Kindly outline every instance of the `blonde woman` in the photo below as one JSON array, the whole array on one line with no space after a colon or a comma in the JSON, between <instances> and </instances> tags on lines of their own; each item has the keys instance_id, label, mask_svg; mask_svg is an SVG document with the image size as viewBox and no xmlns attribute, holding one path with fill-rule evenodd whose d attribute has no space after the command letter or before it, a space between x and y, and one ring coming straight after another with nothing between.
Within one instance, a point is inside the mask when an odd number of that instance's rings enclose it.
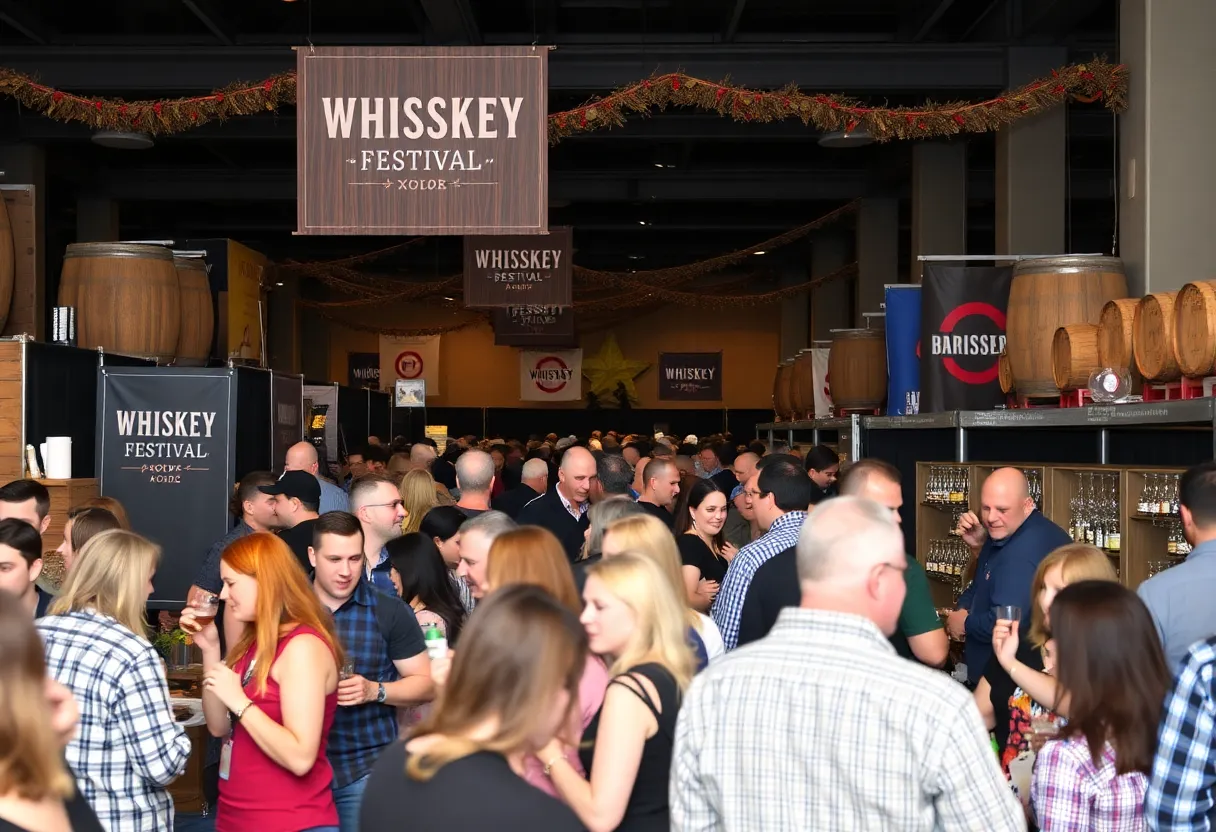
<instances>
[{"instance_id":1,"label":"blonde woman","mask_svg":"<svg viewBox=\"0 0 1216 832\"><path fill-rule=\"evenodd\" d=\"M85 544L48 616L35 623L44 643L49 675L71 689L81 711L80 733L66 747L66 761L77 774L81 790L108 832L162 832L173 828L174 808L166 787L184 771L192 747L189 739L174 719L160 658L145 635L145 609L161 550L138 534L120 529L99 533Z\"/></svg>"},{"instance_id":2,"label":"blonde woman","mask_svg":"<svg viewBox=\"0 0 1216 832\"><path fill-rule=\"evenodd\" d=\"M1068 585L1085 580L1117 582L1118 578L1107 554L1093 546L1085 544L1067 544L1049 553L1038 566L1031 585L1032 609L1022 618L1023 637L1011 632L1008 622L998 622L993 635L993 643L1005 649L997 649L975 691L976 704L988 727L993 730L1001 753L1002 766L1008 774L1008 766L1017 756L1031 747L1032 720L1042 717L1057 719L1065 715L1067 706L1057 701L1053 657L1045 651L1050 635L1050 607L1057 593Z\"/></svg>"},{"instance_id":3,"label":"blonde woman","mask_svg":"<svg viewBox=\"0 0 1216 832\"><path fill-rule=\"evenodd\" d=\"M658 564L664 576L687 607L685 616L689 625L692 647L698 658L697 669L725 654L725 649L721 633L713 619L690 606L679 551L672 533L661 520L651 515L628 517L614 522L605 530L602 547L603 557L609 558L624 552L633 552L647 556Z\"/></svg>"},{"instance_id":4,"label":"blonde woman","mask_svg":"<svg viewBox=\"0 0 1216 832\"><path fill-rule=\"evenodd\" d=\"M402 527L404 534L419 531L423 519L429 510L439 504L434 480L430 472L424 469L415 469L406 473L399 486L399 491L407 516Z\"/></svg>"},{"instance_id":5,"label":"blonde woman","mask_svg":"<svg viewBox=\"0 0 1216 832\"><path fill-rule=\"evenodd\" d=\"M0 829L4 832L102 832L97 818L77 790L73 777L63 762L62 749L75 731L78 715L70 691L47 677L43 649L27 609L12 594L0 592L0 738Z\"/></svg>"},{"instance_id":6,"label":"blonde woman","mask_svg":"<svg viewBox=\"0 0 1216 832\"><path fill-rule=\"evenodd\" d=\"M591 651L609 661L611 678L602 707L583 733L579 756L591 779L585 779L568 763L566 745L554 739L538 754L557 791L591 832L649 832L670 829L668 785L676 720L682 697L694 673L694 658L686 640L686 608L681 594L655 561L639 554L625 553L607 558L591 568L584 593L586 604L582 617Z\"/></svg>"}]
</instances>

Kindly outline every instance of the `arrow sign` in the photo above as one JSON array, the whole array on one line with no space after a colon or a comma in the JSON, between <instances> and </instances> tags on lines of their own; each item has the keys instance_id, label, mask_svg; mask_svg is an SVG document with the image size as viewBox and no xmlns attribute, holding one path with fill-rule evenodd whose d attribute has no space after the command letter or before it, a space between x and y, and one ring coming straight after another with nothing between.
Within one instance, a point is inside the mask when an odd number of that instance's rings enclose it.
<instances>
[{"instance_id":1,"label":"arrow sign","mask_svg":"<svg viewBox=\"0 0 1216 832\"><path fill-rule=\"evenodd\" d=\"M392 183L390 179L386 179L383 183L379 182L357 182L347 183L348 185L357 186L381 186L387 189L391 188Z\"/></svg>"}]
</instances>

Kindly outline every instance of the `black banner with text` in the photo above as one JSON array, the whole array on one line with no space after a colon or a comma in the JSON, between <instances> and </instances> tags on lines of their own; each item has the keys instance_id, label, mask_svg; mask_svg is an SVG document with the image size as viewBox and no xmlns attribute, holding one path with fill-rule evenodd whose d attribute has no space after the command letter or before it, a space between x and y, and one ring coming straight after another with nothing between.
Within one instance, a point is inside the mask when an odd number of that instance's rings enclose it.
<instances>
[{"instance_id":1,"label":"black banner with text","mask_svg":"<svg viewBox=\"0 0 1216 832\"><path fill-rule=\"evenodd\" d=\"M493 321L496 346L506 346L560 348L573 348L578 346L578 339L575 332L574 309L567 307L523 305L495 309Z\"/></svg>"},{"instance_id":2,"label":"black banner with text","mask_svg":"<svg viewBox=\"0 0 1216 832\"><path fill-rule=\"evenodd\" d=\"M355 389L370 388L379 390L381 386L380 381L380 364L381 358L379 352L349 352L348 357L348 386Z\"/></svg>"},{"instance_id":3,"label":"black banner with text","mask_svg":"<svg viewBox=\"0 0 1216 832\"><path fill-rule=\"evenodd\" d=\"M706 353L661 353L659 363L658 396L661 401L722 401L722 352Z\"/></svg>"},{"instance_id":4,"label":"black banner with text","mask_svg":"<svg viewBox=\"0 0 1216 832\"><path fill-rule=\"evenodd\" d=\"M163 607L183 604L190 585L210 546L232 528L228 507L235 479L234 427L236 418L235 371L229 369L101 368L98 377L97 471L99 494L119 500L129 513L132 529L161 546L163 551L149 605Z\"/></svg>"},{"instance_id":5,"label":"black banner with text","mask_svg":"<svg viewBox=\"0 0 1216 832\"><path fill-rule=\"evenodd\" d=\"M276 374L272 375L271 388L271 397L273 428L271 440L271 466L274 473L279 474L284 470L286 451L303 438L302 404L303 400L303 381L301 377Z\"/></svg>"}]
</instances>

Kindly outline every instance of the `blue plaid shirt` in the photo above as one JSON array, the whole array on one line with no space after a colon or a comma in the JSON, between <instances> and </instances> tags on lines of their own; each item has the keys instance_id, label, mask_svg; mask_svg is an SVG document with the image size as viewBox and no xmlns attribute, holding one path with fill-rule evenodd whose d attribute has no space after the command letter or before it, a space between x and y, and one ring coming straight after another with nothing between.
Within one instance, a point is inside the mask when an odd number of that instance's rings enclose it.
<instances>
[{"instance_id":1,"label":"blue plaid shirt","mask_svg":"<svg viewBox=\"0 0 1216 832\"><path fill-rule=\"evenodd\" d=\"M1151 781L1145 798L1144 815L1150 829L1160 832L1204 831L1216 828L1216 806L1213 795L1216 778L1216 636L1193 645L1179 671L1174 692L1169 698L1159 733L1159 744L1154 762Z\"/></svg>"},{"instance_id":2,"label":"blue plaid shirt","mask_svg":"<svg viewBox=\"0 0 1216 832\"><path fill-rule=\"evenodd\" d=\"M379 560L372 567L369 577L372 584L376 587L391 595L396 596L396 590L391 578L391 564L386 546L381 548Z\"/></svg>"},{"instance_id":3,"label":"blue plaid shirt","mask_svg":"<svg viewBox=\"0 0 1216 832\"><path fill-rule=\"evenodd\" d=\"M341 788L366 776L383 749L399 737L395 707L373 701L359 706L338 707L329 735L327 755L334 771L333 788ZM394 596L388 597L364 580L360 580L351 598L333 613L336 630L348 662L353 664L355 674L375 682L388 683L397 681L400 677L390 656L388 644L377 619L377 605L381 603L402 603Z\"/></svg>"},{"instance_id":4,"label":"blue plaid shirt","mask_svg":"<svg viewBox=\"0 0 1216 832\"><path fill-rule=\"evenodd\" d=\"M712 616L720 629L726 650L733 650L737 645L742 610L749 586L757 570L771 558L796 544L802 524L808 513L804 511L791 511L776 519L766 534L741 549L729 565L712 609Z\"/></svg>"}]
</instances>

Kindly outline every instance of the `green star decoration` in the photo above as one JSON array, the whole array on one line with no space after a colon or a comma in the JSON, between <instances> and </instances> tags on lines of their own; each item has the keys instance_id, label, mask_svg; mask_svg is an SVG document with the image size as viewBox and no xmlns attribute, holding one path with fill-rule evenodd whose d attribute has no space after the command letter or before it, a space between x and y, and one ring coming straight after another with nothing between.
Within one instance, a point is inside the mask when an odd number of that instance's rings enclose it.
<instances>
[{"instance_id":1,"label":"green star decoration","mask_svg":"<svg viewBox=\"0 0 1216 832\"><path fill-rule=\"evenodd\" d=\"M602 345L597 355L584 359L582 363L582 374L589 380L591 391L602 397L610 397L616 390L618 383L624 384L630 398L636 401L638 396L633 380L651 366L646 362L625 359L614 336L610 334Z\"/></svg>"}]
</instances>

